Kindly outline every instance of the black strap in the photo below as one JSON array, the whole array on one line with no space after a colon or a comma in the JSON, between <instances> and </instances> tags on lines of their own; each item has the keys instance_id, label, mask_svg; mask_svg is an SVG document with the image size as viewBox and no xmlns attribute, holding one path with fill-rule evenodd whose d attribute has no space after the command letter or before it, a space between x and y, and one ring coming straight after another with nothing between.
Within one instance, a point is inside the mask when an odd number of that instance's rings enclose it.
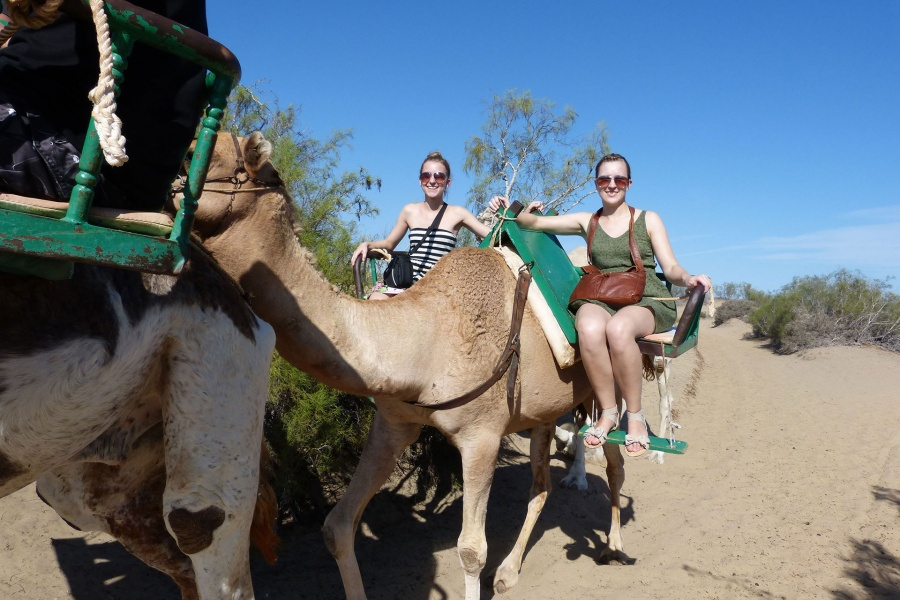
<instances>
[{"instance_id":1,"label":"black strap","mask_svg":"<svg viewBox=\"0 0 900 600\"><path fill-rule=\"evenodd\" d=\"M409 254L412 255L425 240L428 237L429 233L436 230L437 226L440 222L445 210L448 206L447 203L443 203L434 220L423 236L416 245L415 247L410 247Z\"/></svg>"}]
</instances>

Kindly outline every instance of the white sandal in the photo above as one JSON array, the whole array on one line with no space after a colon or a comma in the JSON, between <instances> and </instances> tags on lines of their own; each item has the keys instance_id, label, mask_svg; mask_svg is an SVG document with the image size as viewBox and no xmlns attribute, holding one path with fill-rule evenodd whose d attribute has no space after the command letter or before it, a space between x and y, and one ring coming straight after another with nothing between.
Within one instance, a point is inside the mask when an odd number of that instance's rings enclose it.
<instances>
[{"instance_id":1,"label":"white sandal","mask_svg":"<svg viewBox=\"0 0 900 600\"><path fill-rule=\"evenodd\" d=\"M625 447L625 452L628 456L635 457L641 456L649 450L650 443L649 436L650 430L647 424L642 410L637 411L639 412L634 413L626 411L627 416L630 424L631 419L642 422L647 433L643 435L634 436L626 434L624 443ZM637 451L629 451L627 446L636 443L641 444L641 449Z\"/></svg>"},{"instance_id":2,"label":"white sandal","mask_svg":"<svg viewBox=\"0 0 900 600\"><path fill-rule=\"evenodd\" d=\"M602 409L598 423L603 419L607 419L613 422L613 425L606 430L594 424L584 432L584 444L586 448L591 449L597 448L601 446L606 442L609 432L618 427L619 421L619 413L617 407ZM592 436L600 440L598 444L590 444L588 441L588 435Z\"/></svg>"}]
</instances>

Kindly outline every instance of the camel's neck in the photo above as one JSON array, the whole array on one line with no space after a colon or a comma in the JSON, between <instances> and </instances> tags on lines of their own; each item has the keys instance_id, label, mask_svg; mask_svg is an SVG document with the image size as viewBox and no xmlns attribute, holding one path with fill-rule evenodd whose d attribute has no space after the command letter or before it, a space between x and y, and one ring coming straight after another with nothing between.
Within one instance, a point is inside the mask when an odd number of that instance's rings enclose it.
<instances>
[{"instance_id":1,"label":"camel's neck","mask_svg":"<svg viewBox=\"0 0 900 600\"><path fill-rule=\"evenodd\" d=\"M262 210L265 200L259 199L257 214L240 216L219 234L206 240L204 246L227 272L237 279L249 297L253 310L275 329L279 353L295 366L337 389L361 396L405 395L411 393L385 366L405 360L406 347L398 344L394 324L414 321L415 306L401 302L389 307L373 301L361 301L341 293L323 277L313 264L311 254L300 245L293 233L288 215Z\"/></svg>"}]
</instances>

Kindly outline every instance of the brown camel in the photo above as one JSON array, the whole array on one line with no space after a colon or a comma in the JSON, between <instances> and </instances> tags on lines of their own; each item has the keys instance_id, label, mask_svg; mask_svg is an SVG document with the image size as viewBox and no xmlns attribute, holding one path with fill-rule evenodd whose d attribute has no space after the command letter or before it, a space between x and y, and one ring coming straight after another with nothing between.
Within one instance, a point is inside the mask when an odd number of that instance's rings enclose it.
<instances>
[{"instance_id":1,"label":"brown camel","mask_svg":"<svg viewBox=\"0 0 900 600\"><path fill-rule=\"evenodd\" d=\"M177 278L77 264L73 278L61 282L0 273L0 463L0 498L38 479L60 515L84 529L104 530L121 539L127 550L173 577L187 599L252 598L248 538L259 488L259 458L268 369L274 344L273 329L253 316L235 284L210 260L200 255ZM153 535L133 536L133 529L145 530Z\"/></svg>"},{"instance_id":2,"label":"brown camel","mask_svg":"<svg viewBox=\"0 0 900 600\"><path fill-rule=\"evenodd\" d=\"M532 490L525 524L515 546L496 573L493 586L501 593L516 584L528 538L550 490L549 453L557 418L592 395L586 375L580 367L559 370L536 319L527 309L521 329L520 377L512 403L507 402L505 377L481 396L460 407L447 410L429 409L428 405L466 393L488 379L505 345L511 318L515 279L498 252L465 247L450 253L416 286L390 301L365 302L341 293L316 270L310 253L299 244L294 233L291 202L268 159L272 146L257 133L240 143L248 177L233 177L239 161L233 141L226 134L219 137L208 177L207 183L194 227L205 249L247 291L253 311L275 328L277 351L294 365L327 384L353 394L374 397L378 410L363 455L347 492L330 513L323 528L327 546L337 560L348 599L366 598L354 550L354 536L363 508L391 474L402 451L417 439L424 424L437 428L459 449L463 461L464 511L458 550L465 574L466 599L480 597L480 575L488 553L484 528L488 496L502 436L531 428ZM607 445L609 487L612 493L612 522L607 552L617 553L623 549L619 526L619 492L625 475L619 446Z\"/></svg>"}]
</instances>

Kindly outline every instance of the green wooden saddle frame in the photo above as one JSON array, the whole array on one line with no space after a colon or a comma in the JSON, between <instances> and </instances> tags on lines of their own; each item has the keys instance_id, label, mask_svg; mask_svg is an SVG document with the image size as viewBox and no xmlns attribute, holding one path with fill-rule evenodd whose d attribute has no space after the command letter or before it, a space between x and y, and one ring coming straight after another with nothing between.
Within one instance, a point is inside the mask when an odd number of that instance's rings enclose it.
<instances>
[{"instance_id":1,"label":"green wooden saddle frame","mask_svg":"<svg viewBox=\"0 0 900 600\"><path fill-rule=\"evenodd\" d=\"M74 262L83 262L155 273L178 274L188 259L190 233L228 96L240 79L241 69L237 58L226 48L208 37L161 16L119 0L108 0L105 4L111 35L116 95L123 83L128 58L136 41L189 60L207 69L206 83L208 100L205 116L200 120L196 144L184 188L184 200L171 225L154 231L123 224L121 219L104 219L100 211L90 211L103 157L95 127L91 119L81 156L76 183L67 203L57 203L63 208L58 210L29 206L26 198L5 194L6 199L0 198L0 270L57 279L71 278ZM90 0L79 0L87 8Z\"/></svg>"}]
</instances>

